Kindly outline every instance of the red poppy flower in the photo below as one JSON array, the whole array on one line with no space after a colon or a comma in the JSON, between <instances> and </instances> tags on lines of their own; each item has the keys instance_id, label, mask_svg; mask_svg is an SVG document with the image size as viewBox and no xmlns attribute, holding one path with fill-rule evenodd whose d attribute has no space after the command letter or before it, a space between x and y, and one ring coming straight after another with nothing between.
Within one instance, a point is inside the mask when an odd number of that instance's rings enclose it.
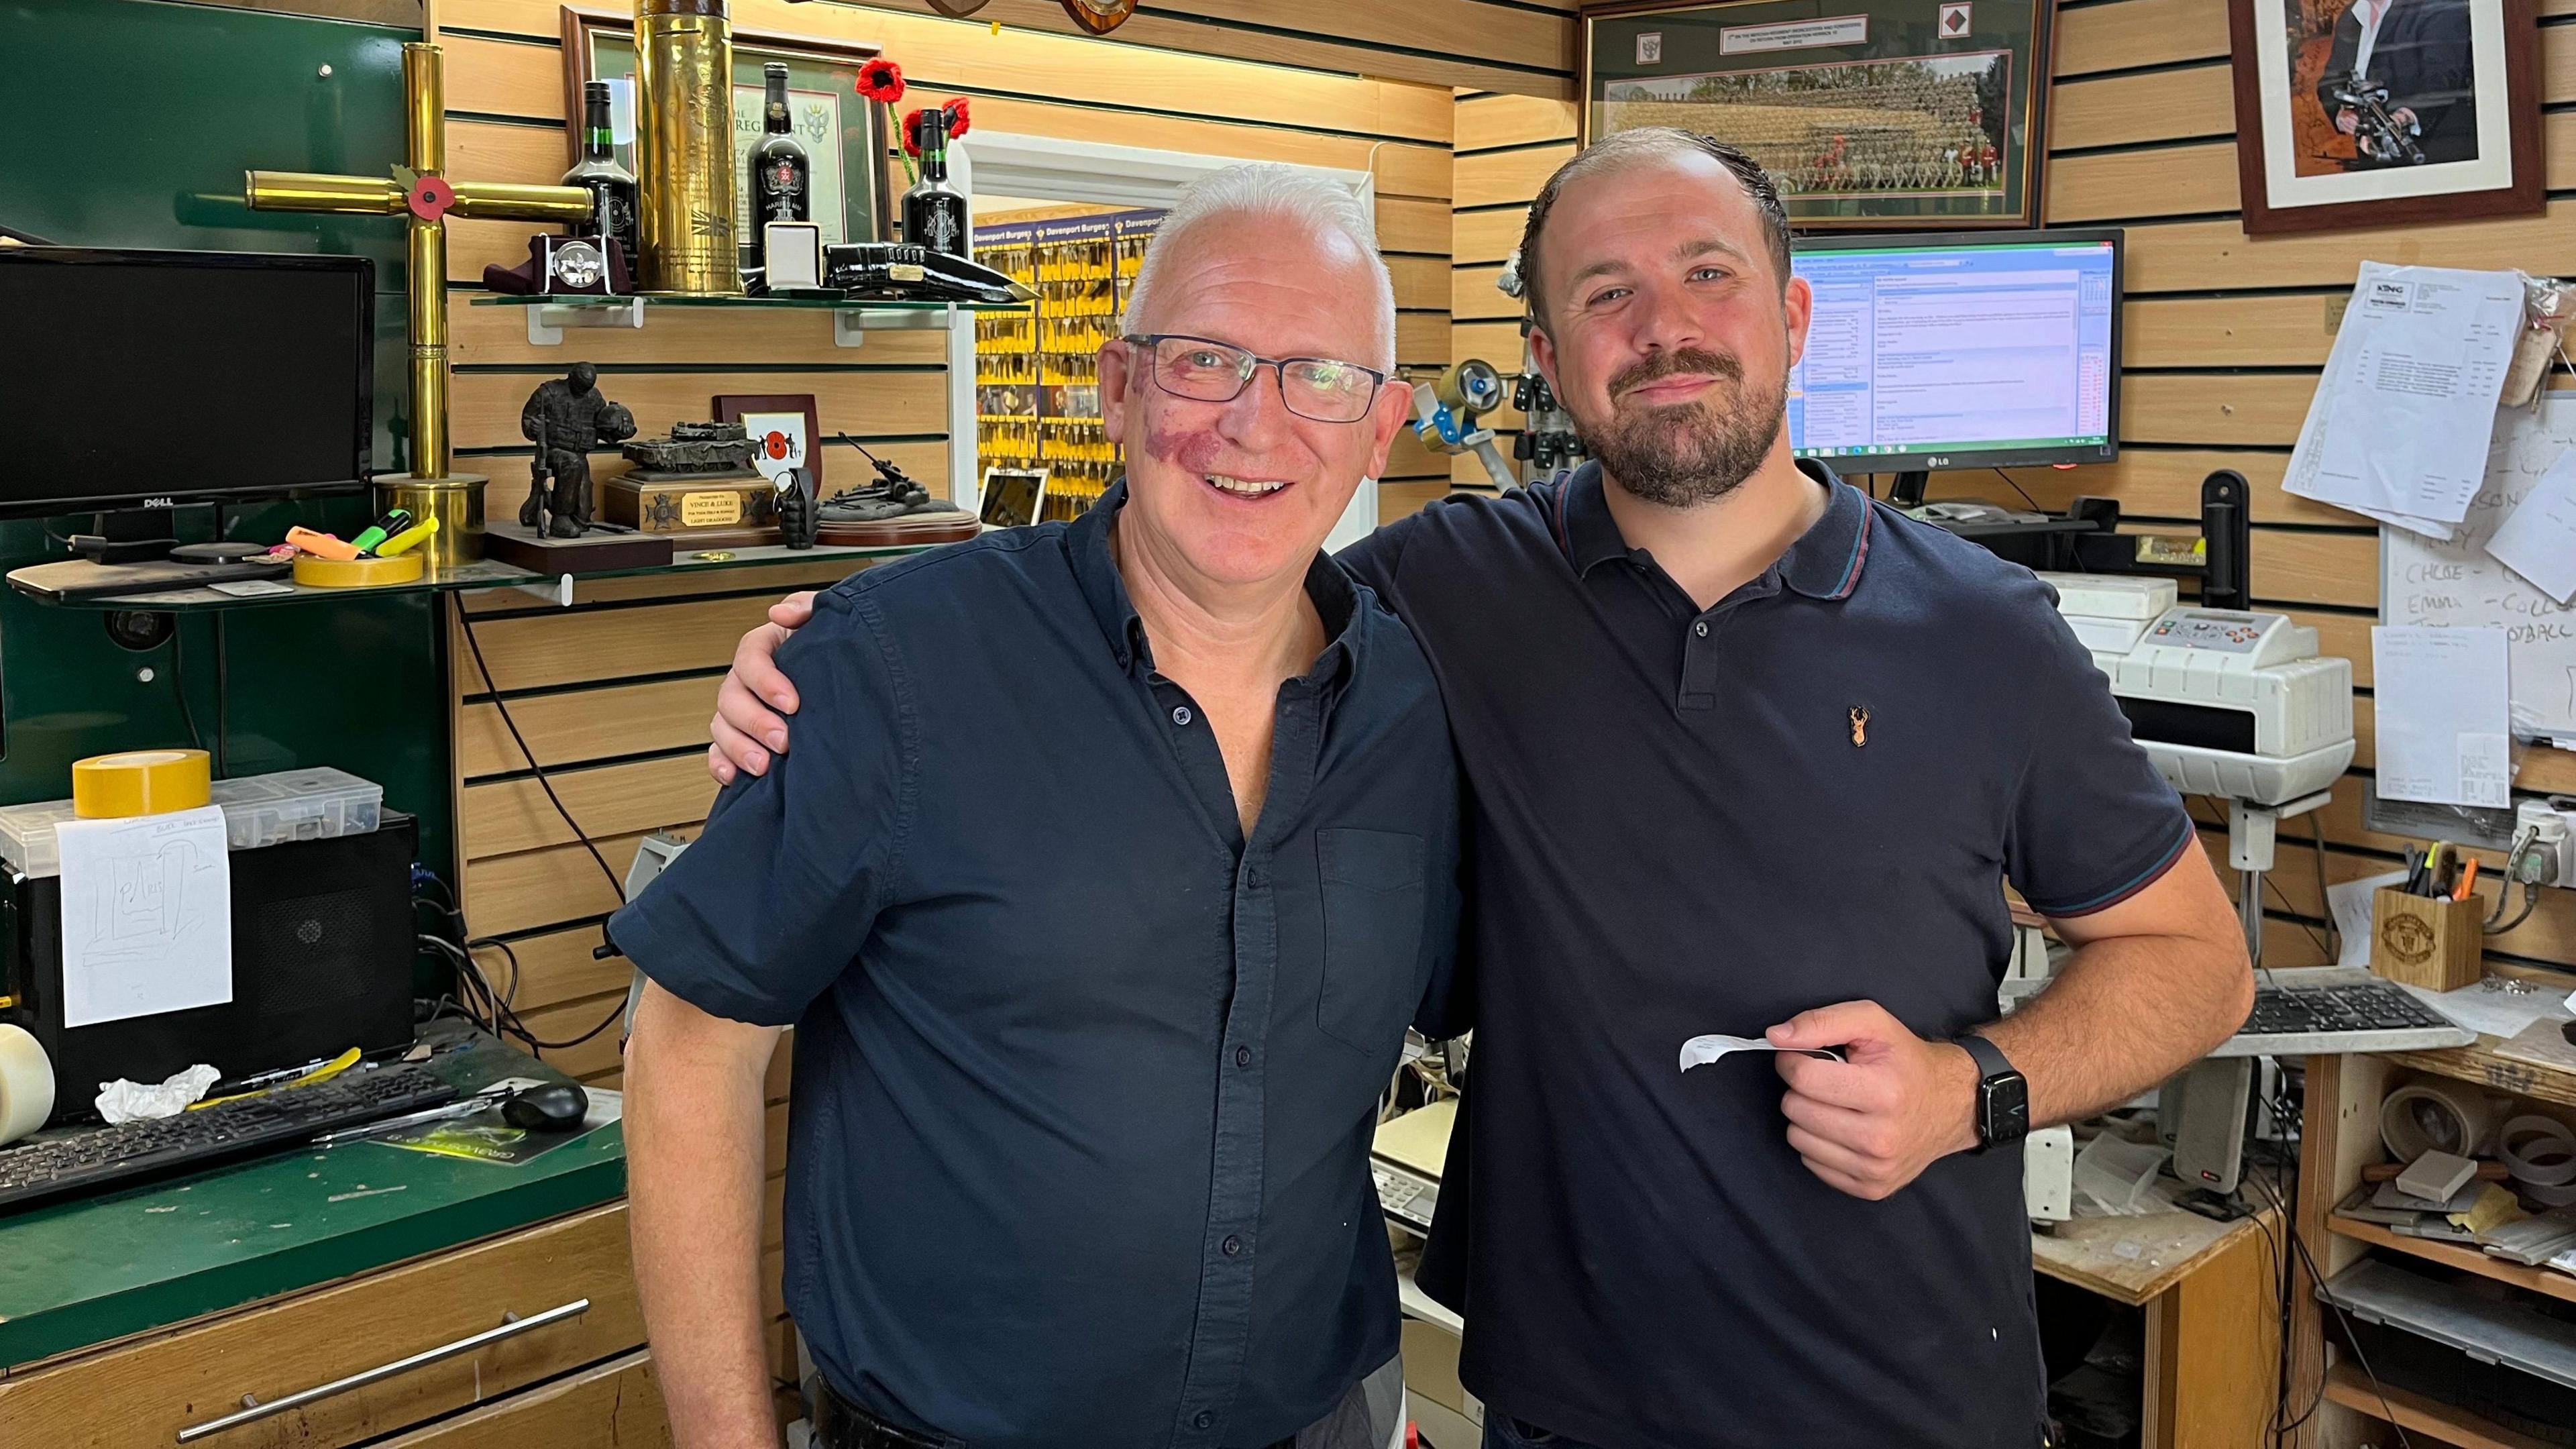
<instances>
[{"instance_id":1,"label":"red poppy flower","mask_svg":"<svg viewBox=\"0 0 2576 1449\"><path fill-rule=\"evenodd\" d=\"M900 120L899 129L903 151L907 156L919 157L921 153L919 134L921 120L924 114L923 109L915 109L905 113Z\"/></svg>"},{"instance_id":2,"label":"red poppy flower","mask_svg":"<svg viewBox=\"0 0 2576 1449\"><path fill-rule=\"evenodd\" d=\"M902 99L906 85L900 66L892 60L880 57L868 61L861 66L854 88L863 99L889 104Z\"/></svg>"},{"instance_id":3,"label":"red poppy flower","mask_svg":"<svg viewBox=\"0 0 2576 1449\"><path fill-rule=\"evenodd\" d=\"M943 108L948 114L948 132L951 137L961 137L967 133L970 127L970 118L967 97L957 97L946 102Z\"/></svg>"}]
</instances>

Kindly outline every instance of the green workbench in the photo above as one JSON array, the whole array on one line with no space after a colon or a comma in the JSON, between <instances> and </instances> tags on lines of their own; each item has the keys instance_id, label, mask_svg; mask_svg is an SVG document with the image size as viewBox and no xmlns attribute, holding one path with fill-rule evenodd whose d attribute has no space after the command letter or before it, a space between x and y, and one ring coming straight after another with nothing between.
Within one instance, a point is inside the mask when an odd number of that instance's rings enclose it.
<instances>
[{"instance_id":1,"label":"green workbench","mask_svg":"<svg viewBox=\"0 0 2576 1449\"><path fill-rule=\"evenodd\" d=\"M260 1158L119 1193L70 1201L0 1218L0 1372L118 1338L358 1274L616 1199L625 1193L622 1127L612 1122L516 1168L360 1142ZM466 1092L509 1075L563 1080L563 1074L458 1022L425 1029L422 1038L444 1048L427 1065Z\"/></svg>"}]
</instances>

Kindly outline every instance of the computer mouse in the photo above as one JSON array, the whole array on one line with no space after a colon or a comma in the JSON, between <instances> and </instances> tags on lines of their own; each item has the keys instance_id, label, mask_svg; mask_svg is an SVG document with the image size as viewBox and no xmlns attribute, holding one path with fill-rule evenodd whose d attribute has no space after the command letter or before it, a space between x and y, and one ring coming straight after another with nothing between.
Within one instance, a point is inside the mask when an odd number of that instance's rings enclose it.
<instances>
[{"instance_id":1,"label":"computer mouse","mask_svg":"<svg viewBox=\"0 0 2576 1449\"><path fill-rule=\"evenodd\" d=\"M563 1132L578 1128L586 1116L589 1100L584 1088L572 1083L547 1083L515 1091L501 1103L501 1113L506 1123L526 1130L542 1132Z\"/></svg>"}]
</instances>

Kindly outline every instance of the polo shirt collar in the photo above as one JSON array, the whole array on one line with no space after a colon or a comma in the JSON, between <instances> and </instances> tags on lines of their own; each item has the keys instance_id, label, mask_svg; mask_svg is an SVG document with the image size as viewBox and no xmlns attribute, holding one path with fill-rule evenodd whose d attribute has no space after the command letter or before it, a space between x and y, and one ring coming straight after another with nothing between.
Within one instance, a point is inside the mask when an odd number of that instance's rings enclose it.
<instances>
[{"instance_id":1,"label":"polo shirt collar","mask_svg":"<svg viewBox=\"0 0 2576 1449\"><path fill-rule=\"evenodd\" d=\"M1065 539L1076 580L1121 669L1152 668L1150 646L1141 621L1116 566L1110 546L1112 523L1129 498L1128 484L1122 477L1110 486L1093 506L1069 526ZM1339 562L1320 550L1309 566L1303 584L1319 615L1329 643L1306 678L1327 684L1345 681L1361 657L1365 635L1361 588Z\"/></svg>"},{"instance_id":2,"label":"polo shirt collar","mask_svg":"<svg viewBox=\"0 0 2576 1449\"><path fill-rule=\"evenodd\" d=\"M1820 600L1837 601L1848 597L1858 584L1870 541L1873 511L1869 499L1814 459L1799 459L1799 471L1828 490L1828 508L1772 567L1782 583L1793 591ZM1587 462L1564 483L1559 506L1562 545L1578 574L1587 574L1603 561L1629 558L1632 553L1606 503L1599 463Z\"/></svg>"}]
</instances>

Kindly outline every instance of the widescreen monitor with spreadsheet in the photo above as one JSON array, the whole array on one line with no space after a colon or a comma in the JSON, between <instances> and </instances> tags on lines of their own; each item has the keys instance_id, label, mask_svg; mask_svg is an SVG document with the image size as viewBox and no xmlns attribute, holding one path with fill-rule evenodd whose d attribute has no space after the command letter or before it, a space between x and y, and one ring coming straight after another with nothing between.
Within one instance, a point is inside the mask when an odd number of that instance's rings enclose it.
<instances>
[{"instance_id":1,"label":"widescreen monitor with spreadsheet","mask_svg":"<svg viewBox=\"0 0 2576 1449\"><path fill-rule=\"evenodd\" d=\"M2107 461L2116 456L2122 235L2116 228L2044 231L1804 237L1797 242L1793 269L1814 291L1805 355L1791 376L1788 412L1793 451L1850 473Z\"/></svg>"}]
</instances>

